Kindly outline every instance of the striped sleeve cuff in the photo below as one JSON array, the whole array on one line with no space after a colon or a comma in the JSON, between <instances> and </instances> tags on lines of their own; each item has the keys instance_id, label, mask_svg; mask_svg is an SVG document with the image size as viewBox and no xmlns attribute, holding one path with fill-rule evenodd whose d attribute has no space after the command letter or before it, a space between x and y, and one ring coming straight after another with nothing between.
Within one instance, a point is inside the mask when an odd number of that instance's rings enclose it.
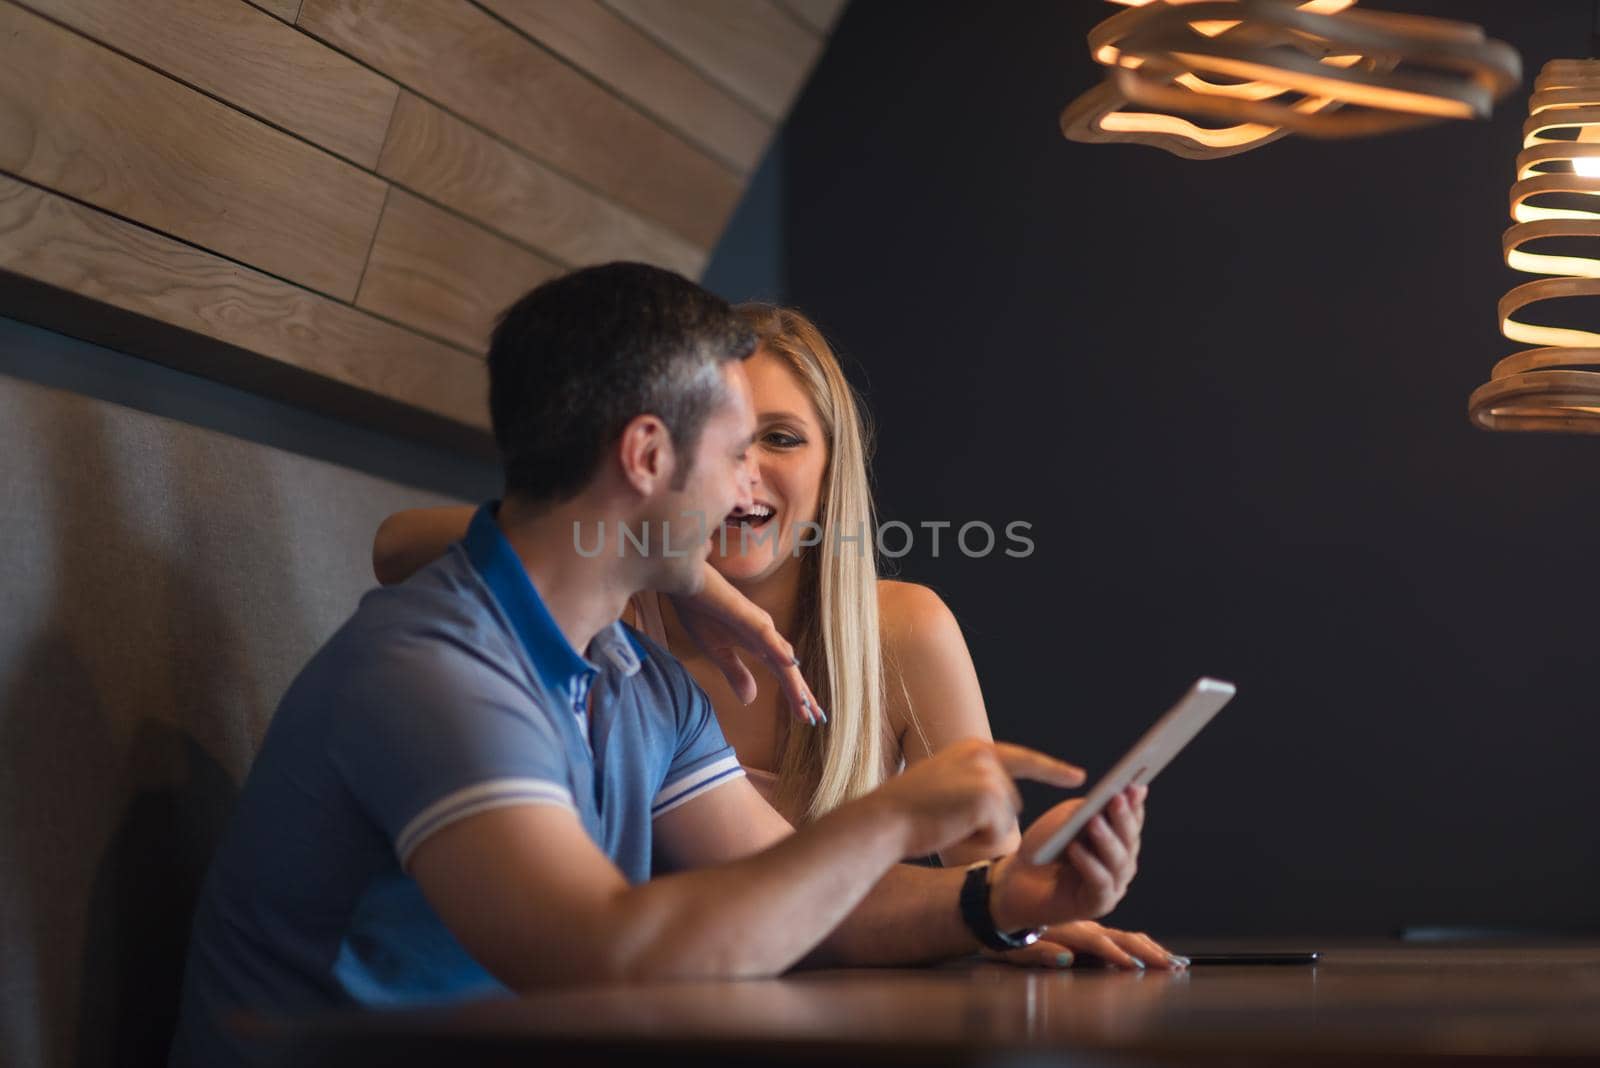
<instances>
[{"instance_id":1,"label":"striped sleeve cuff","mask_svg":"<svg viewBox=\"0 0 1600 1068\"><path fill-rule=\"evenodd\" d=\"M571 794L564 785L552 781L524 778L508 778L479 783L452 793L424 809L403 828L396 842L396 850L401 866L405 868L414 849L432 833L460 819L495 808L530 804L563 807L576 813L577 809Z\"/></svg>"},{"instance_id":2,"label":"striped sleeve cuff","mask_svg":"<svg viewBox=\"0 0 1600 1068\"><path fill-rule=\"evenodd\" d=\"M730 754L665 785L652 802L651 819L657 818L715 787L733 779L743 777L745 773L736 756Z\"/></svg>"}]
</instances>

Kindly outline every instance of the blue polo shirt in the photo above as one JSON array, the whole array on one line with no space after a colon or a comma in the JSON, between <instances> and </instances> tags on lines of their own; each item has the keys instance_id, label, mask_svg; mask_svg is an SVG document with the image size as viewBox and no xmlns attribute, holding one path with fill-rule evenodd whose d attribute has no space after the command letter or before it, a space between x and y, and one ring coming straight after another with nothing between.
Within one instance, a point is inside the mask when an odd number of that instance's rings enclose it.
<instances>
[{"instance_id":1,"label":"blue polo shirt","mask_svg":"<svg viewBox=\"0 0 1600 1068\"><path fill-rule=\"evenodd\" d=\"M704 694L669 653L619 622L599 632L584 658L567 643L497 524L492 503L477 511L464 541L402 585L373 591L296 678L278 708L203 887L192 934L173 1064L222 1065L251 1059L219 1022L232 1012L298 1013L344 1006L413 1006L505 992L444 927L406 871L407 859L428 836L465 817L504 805L549 805L567 808L632 883L650 878L652 819L743 773Z\"/></svg>"}]
</instances>

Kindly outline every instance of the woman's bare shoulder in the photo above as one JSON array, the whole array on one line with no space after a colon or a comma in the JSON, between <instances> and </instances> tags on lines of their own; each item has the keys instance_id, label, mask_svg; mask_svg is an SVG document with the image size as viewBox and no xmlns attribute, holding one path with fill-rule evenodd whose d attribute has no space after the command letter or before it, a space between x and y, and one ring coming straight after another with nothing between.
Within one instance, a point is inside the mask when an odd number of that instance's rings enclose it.
<instances>
[{"instance_id":1,"label":"woman's bare shoulder","mask_svg":"<svg viewBox=\"0 0 1600 1068\"><path fill-rule=\"evenodd\" d=\"M920 584L884 580L880 582L880 628L883 638L887 717L904 754L911 740L907 734L914 708L920 746L930 752L955 739L987 734L987 720L970 652L954 613L936 591Z\"/></svg>"},{"instance_id":2,"label":"woman's bare shoulder","mask_svg":"<svg viewBox=\"0 0 1600 1068\"><path fill-rule=\"evenodd\" d=\"M902 655L936 647L948 641L952 635L959 638L959 627L952 612L937 592L923 584L881 578L878 583L880 627L884 643L891 653Z\"/></svg>"}]
</instances>

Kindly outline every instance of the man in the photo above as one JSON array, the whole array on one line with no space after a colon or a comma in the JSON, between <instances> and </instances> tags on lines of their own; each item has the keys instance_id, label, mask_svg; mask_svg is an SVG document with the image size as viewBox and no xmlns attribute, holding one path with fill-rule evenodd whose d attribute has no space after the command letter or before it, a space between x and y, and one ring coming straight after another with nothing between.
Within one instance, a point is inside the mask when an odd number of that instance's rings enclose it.
<instances>
[{"instance_id":1,"label":"man","mask_svg":"<svg viewBox=\"0 0 1600 1068\"><path fill-rule=\"evenodd\" d=\"M507 478L504 502L479 510L464 541L404 585L372 592L297 678L281 703L206 882L195 923L174 1063L233 1064L251 1054L221 1022L231 1012L422 1004L579 981L773 975L800 963L918 962L1021 941L1026 928L1106 913L1133 877L1144 795L1121 797L1059 864L1034 868L1016 855L970 873L899 865L961 841L999 842L1021 806L1012 777L1079 786L1082 771L1024 748L975 741L946 750L796 833L746 782L705 697L671 656L616 621L636 591L694 592L709 548L706 529L751 505L754 421L742 364L755 341L726 303L672 273L633 263L581 270L537 288L506 312L490 346L491 415ZM1028 831L1023 852L1038 845L1078 802L1065 802ZM674 874L649 878L656 855Z\"/></svg>"}]
</instances>

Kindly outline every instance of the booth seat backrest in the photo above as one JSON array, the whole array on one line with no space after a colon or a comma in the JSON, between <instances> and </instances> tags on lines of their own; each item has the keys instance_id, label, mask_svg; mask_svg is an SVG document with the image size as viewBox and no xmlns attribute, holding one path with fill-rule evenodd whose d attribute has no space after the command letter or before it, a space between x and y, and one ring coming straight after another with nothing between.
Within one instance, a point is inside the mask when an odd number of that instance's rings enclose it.
<instances>
[{"instance_id":1,"label":"booth seat backrest","mask_svg":"<svg viewBox=\"0 0 1600 1068\"><path fill-rule=\"evenodd\" d=\"M0 1065L11 1067L162 1063L171 1031L191 910L208 858L277 701L296 672L371 586L370 539L381 517L403 507L450 502L445 498L345 466L0 372L0 825Z\"/></svg>"}]
</instances>

